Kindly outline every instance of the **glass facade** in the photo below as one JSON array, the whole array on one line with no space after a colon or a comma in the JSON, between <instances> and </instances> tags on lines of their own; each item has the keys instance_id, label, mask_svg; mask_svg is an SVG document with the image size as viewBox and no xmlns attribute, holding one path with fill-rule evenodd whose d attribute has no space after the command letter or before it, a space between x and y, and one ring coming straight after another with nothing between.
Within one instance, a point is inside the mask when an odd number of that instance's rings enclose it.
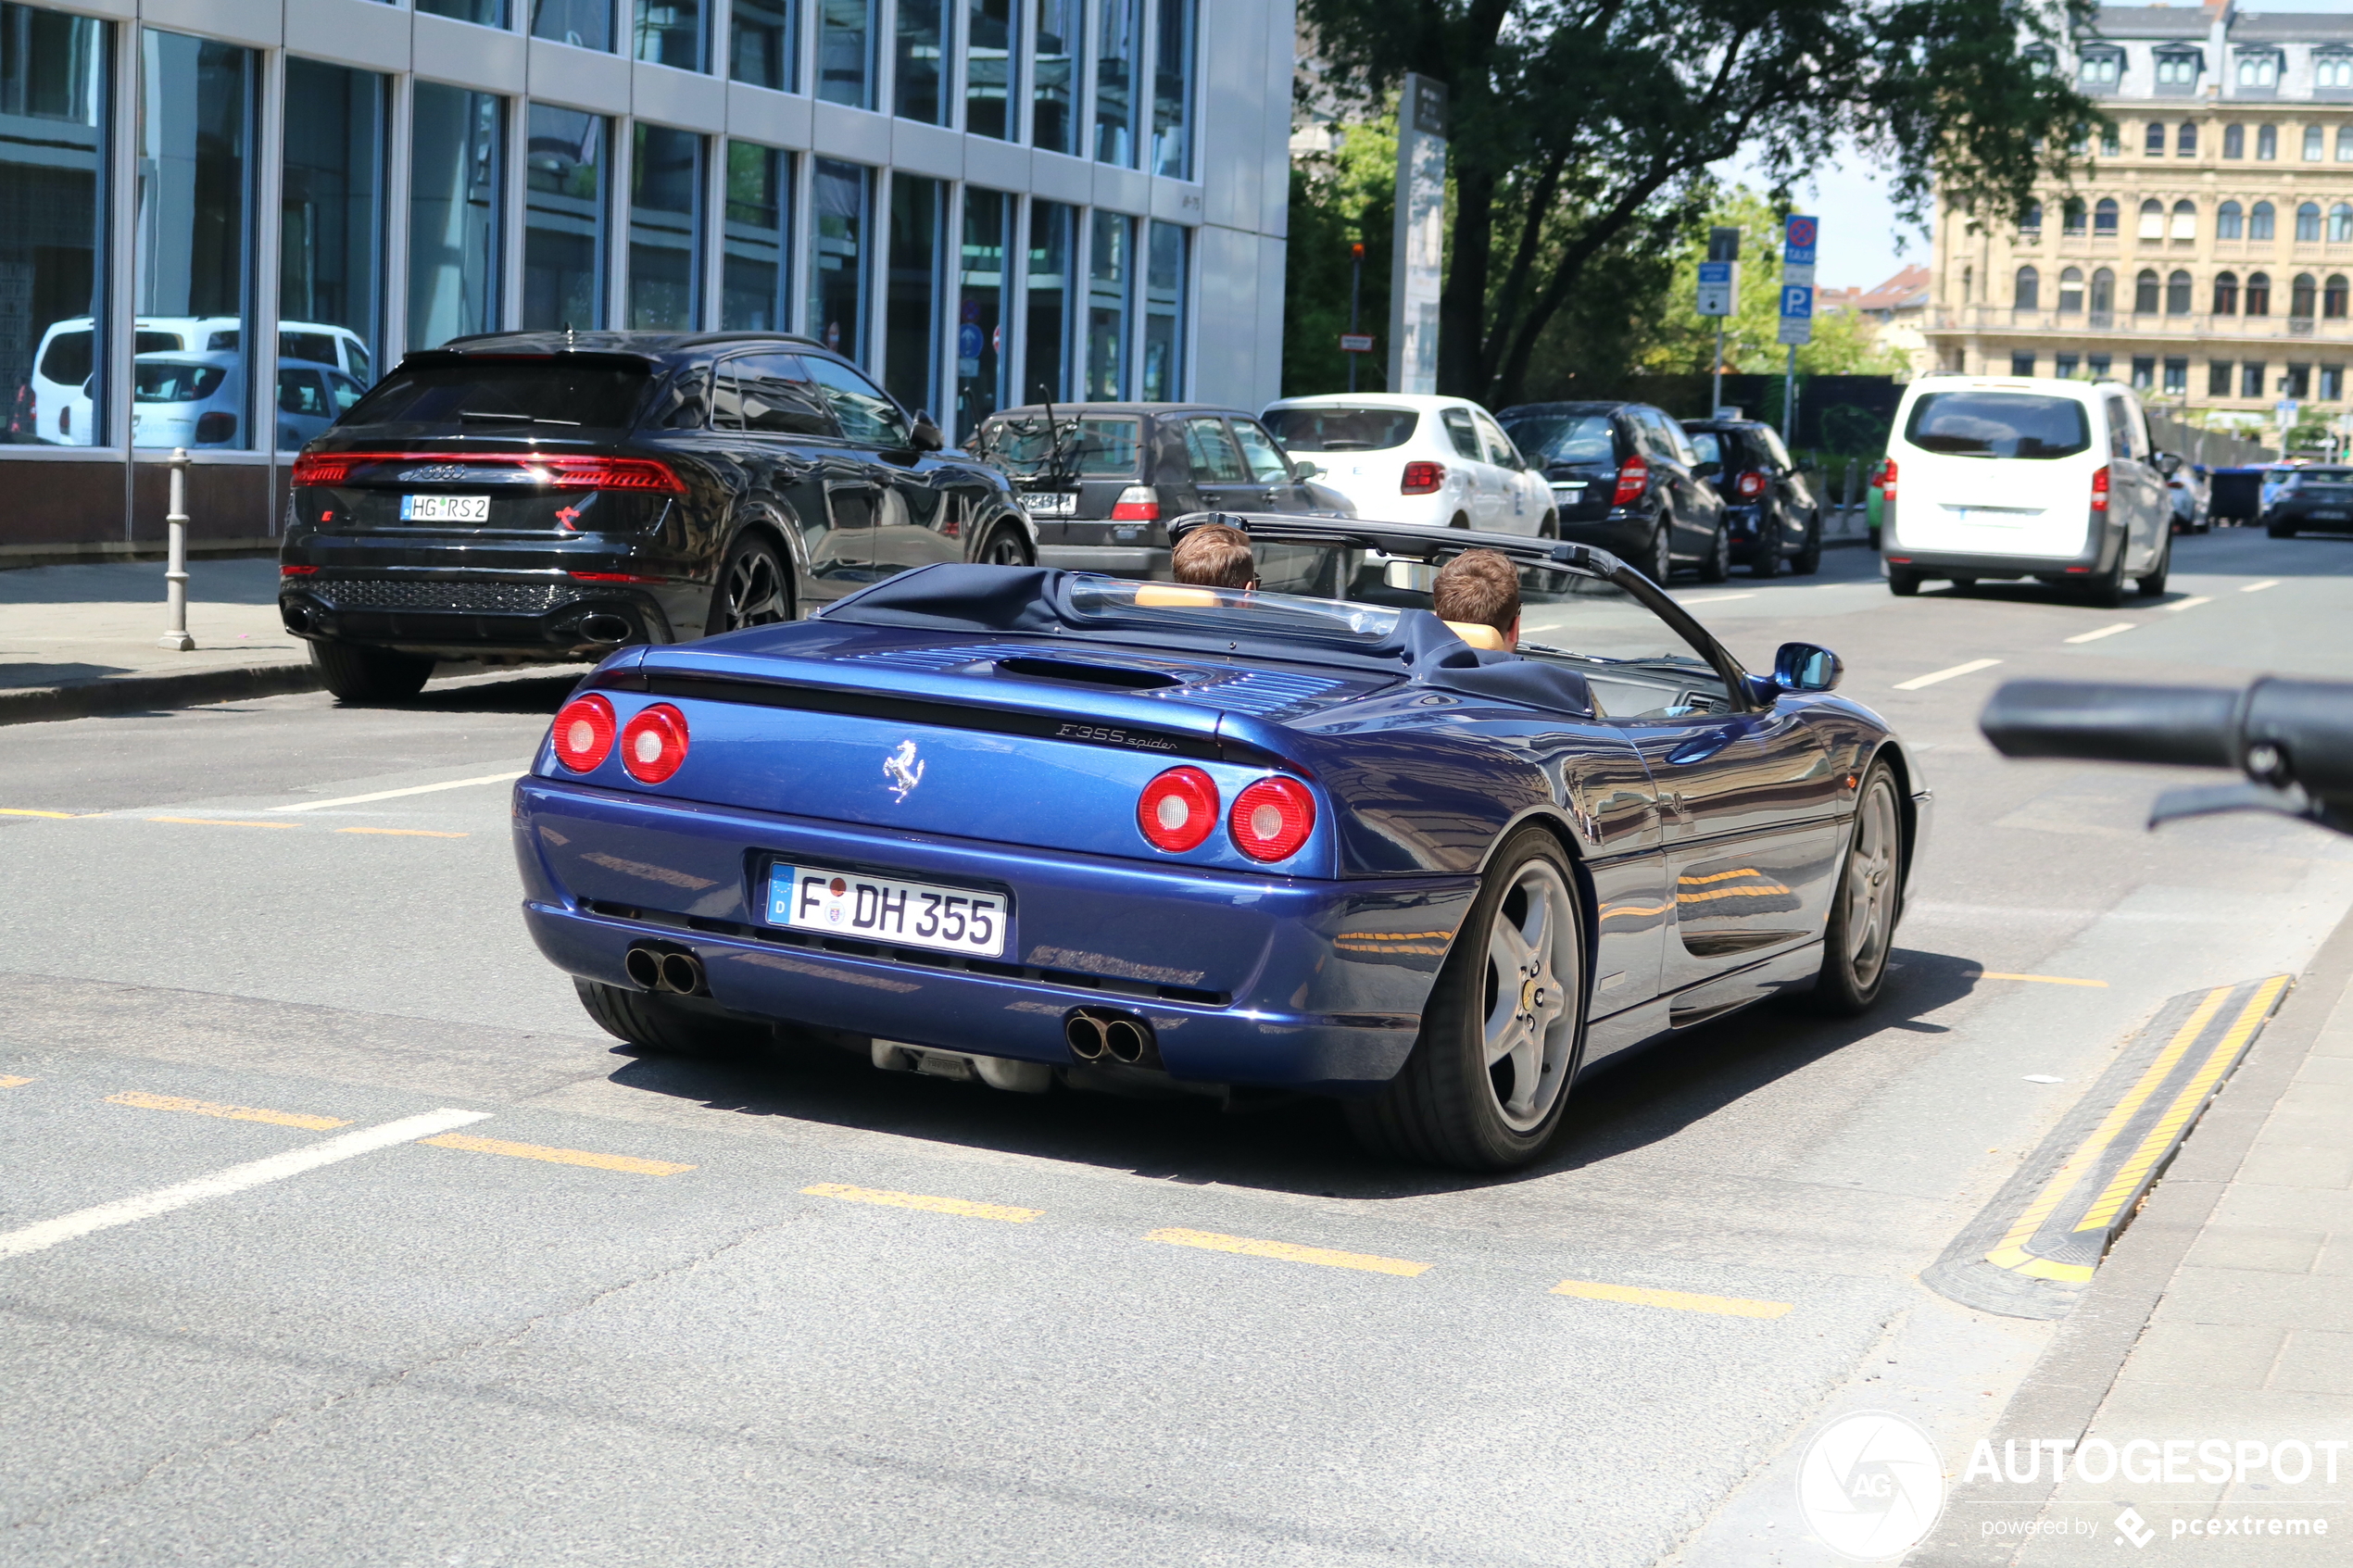
<instances>
[{"instance_id":1,"label":"glass facade","mask_svg":"<svg viewBox=\"0 0 2353 1568\"><path fill-rule=\"evenodd\" d=\"M230 44L147 29L143 37L141 154L146 169L138 188L132 442L135 445L244 449L251 446L250 354L256 53Z\"/></svg>"},{"instance_id":2,"label":"glass facade","mask_svg":"<svg viewBox=\"0 0 2353 1568\"><path fill-rule=\"evenodd\" d=\"M631 178L628 327L639 330L693 331L700 325L704 138L693 132L640 122L635 123Z\"/></svg>"},{"instance_id":3,"label":"glass facade","mask_svg":"<svg viewBox=\"0 0 2353 1568\"><path fill-rule=\"evenodd\" d=\"M694 71L705 70L705 17L702 0L634 0L634 56L640 60Z\"/></svg>"},{"instance_id":4,"label":"glass facade","mask_svg":"<svg viewBox=\"0 0 2353 1568\"><path fill-rule=\"evenodd\" d=\"M829 347L853 359L862 358L868 300L866 253L871 220L874 171L864 166L821 158L812 161L812 204L815 238L807 332Z\"/></svg>"},{"instance_id":5,"label":"glass facade","mask_svg":"<svg viewBox=\"0 0 2353 1568\"><path fill-rule=\"evenodd\" d=\"M873 107L873 0L820 0L817 97L858 107Z\"/></svg>"},{"instance_id":6,"label":"glass facade","mask_svg":"<svg viewBox=\"0 0 2353 1568\"><path fill-rule=\"evenodd\" d=\"M1006 194L968 186L964 192L961 244L958 259L955 436L960 443L989 414L1003 404L1004 331L1005 310L1011 282L1006 273L1015 199Z\"/></svg>"},{"instance_id":7,"label":"glass facade","mask_svg":"<svg viewBox=\"0 0 2353 1568\"><path fill-rule=\"evenodd\" d=\"M735 81L775 90L795 90L798 86L797 71L799 13L795 0L736 0L731 10L730 74Z\"/></svg>"},{"instance_id":8,"label":"glass facade","mask_svg":"<svg viewBox=\"0 0 2353 1568\"><path fill-rule=\"evenodd\" d=\"M1077 209L1061 203L1031 200L1026 283L1024 383L1018 402L1069 401L1066 370Z\"/></svg>"},{"instance_id":9,"label":"glass facade","mask_svg":"<svg viewBox=\"0 0 2353 1568\"><path fill-rule=\"evenodd\" d=\"M891 179L888 273L885 304L884 380L886 387L911 409L928 411L937 407L938 318L942 297L941 213L945 188L936 180L900 173Z\"/></svg>"},{"instance_id":10,"label":"glass facade","mask_svg":"<svg viewBox=\"0 0 2353 1568\"><path fill-rule=\"evenodd\" d=\"M1013 139L1016 130L1013 115L1013 88L1015 77L1016 44L1013 0L969 0L965 12L965 131L1000 139Z\"/></svg>"},{"instance_id":11,"label":"glass facade","mask_svg":"<svg viewBox=\"0 0 2353 1568\"><path fill-rule=\"evenodd\" d=\"M1079 62L1084 45L1084 0L1036 0L1034 81L1031 143L1038 148L1061 153L1076 153L1080 80Z\"/></svg>"},{"instance_id":12,"label":"glass facade","mask_svg":"<svg viewBox=\"0 0 2353 1568\"><path fill-rule=\"evenodd\" d=\"M949 0L900 0L896 9L896 38L893 111L898 117L936 124L946 122L950 101L944 70L954 11Z\"/></svg>"},{"instance_id":13,"label":"glass facade","mask_svg":"<svg viewBox=\"0 0 2353 1568\"><path fill-rule=\"evenodd\" d=\"M388 120L389 82L380 74L291 57L286 63L279 235L278 347L283 384L289 360L333 366L365 385L373 380L381 345L384 153Z\"/></svg>"},{"instance_id":14,"label":"glass facade","mask_svg":"<svg viewBox=\"0 0 2353 1568\"><path fill-rule=\"evenodd\" d=\"M487 27L504 29L508 24L505 0L415 0L415 9L421 12L449 18Z\"/></svg>"},{"instance_id":15,"label":"glass facade","mask_svg":"<svg viewBox=\"0 0 2353 1568\"><path fill-rule=\"evenodd\" d=\"M0 3L0 395L7 396L7 444L86 446L104 444L107 383L104 300L110 110L109 29L103 22Z\"/></svg>"},{"instance_id":16,"label":"glass facade","mask_svg":"<svg viewBox=\"0 0 2353 1568\"><path fill-rule=\"evenodd\" d=\"M1143 33L1141 0L1101 0L1095 67L1093 157L1098 160L1131 168L1137 159L1138 90Z\"/></svg>"},{"instance_id":17,"label":"glass facade","mask_svg":"<svg viewBox=\"0 0 2353 1568\"><path fill-rule=\"evenodd\" d=\"M1151 221L1144 282L1142 365L1139 397L1148 401L1176 401L1182 397L1185 334L1183 331L1189 232L1179 225Z\"/></svg>"},{"instance_id":18,"label":"glass facade","mask_svg":"<svg viewBox=\"0 0 2353 1568\"><path fill-rule=\"evenodd\" d=\"M608 324L605 309L609 195L609 121L605 117L535 103L528 107L521 326L527 330L595 330Z\"/></svg>"},{"instance_id":19,"label":"glass facade","mask_svg":"<svg viewBox=\"0 0 2353 1568\"><path fill-rule=\"evenodd\" d=\"M455 336L494 331L500 326L499 272L506 101L500 96L421 81L413 88L410 179L407 340L410 349L434 346Z\"/></svg>"},{"instance_id":20,"label":"glass facade","mask_svg":"<svg viewBox=\"0 0 2353 1568\"><path fill-rule=\"evenodd\" d=\"M531 0L531 31L535 37L609 53L613 49L613 0Z\"/></svg>"},{"instance_id":21,"label":"glass facade","mask_svg":"<svg viewBox=\"0 0 2353 1568\"><path fill-rule=\"evenodd\" d=\"M1152 136L1150 167L1156 174L1183 180L1191 176L1192 90L1197 0L1158 0L1155 50Z\"/></svg>"},{"instance_id":22,"label":"glass facade","mask_svg":"<svg viewBox=\"0 0 2353 1568\"><path fill-rule=\"evenodd\" d=\"M1100 210L1093 215L1090 232L1084 396L1090 400L1114 400L1126 397L1129 293L1132 280L1135 220Z\"/></svg>"},{"instance_id":23,"label":"glass facade","mask_svg":"<svg viewBox=\"0 0 2353 1568\"><path fill-rule=\"evenodd\" d=\"M723 330L783 331L789 329L792 157L780 150L739 140L726 144L724 234L720 325Z\"/></svg>"}]
</instances>

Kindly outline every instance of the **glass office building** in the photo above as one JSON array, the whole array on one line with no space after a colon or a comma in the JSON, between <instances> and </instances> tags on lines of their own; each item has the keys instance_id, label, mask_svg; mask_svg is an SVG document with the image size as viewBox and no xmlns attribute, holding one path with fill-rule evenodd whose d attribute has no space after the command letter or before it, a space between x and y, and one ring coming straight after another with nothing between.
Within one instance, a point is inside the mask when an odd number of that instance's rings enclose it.
<instances>
[{"instance_id":1,"label":"glass office building","mask_svg":"<svg viewBox=\"0 0 2353 1568\"><path fill-rule=\"evenodd\" d=\"M1292 0L82 0L82 4L0 4L0 461L25 465L0 523L0 558L116 553L159 538L169 450L190 448L192 534L202 544L252 546L277 533L294 453L400 357L466 334L523 329L791 330L833 345L961 438L993 408L1048 398L1190 398L1254 408L1278 390Z\"/></svg>"}]
</instances>

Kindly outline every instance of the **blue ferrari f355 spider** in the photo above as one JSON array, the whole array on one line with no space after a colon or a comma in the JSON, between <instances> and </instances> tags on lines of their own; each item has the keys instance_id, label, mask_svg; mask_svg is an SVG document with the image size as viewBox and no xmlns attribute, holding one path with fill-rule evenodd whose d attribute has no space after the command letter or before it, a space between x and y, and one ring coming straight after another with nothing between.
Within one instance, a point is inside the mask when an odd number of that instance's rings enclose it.
<instances>
[{"instance_id":1,"label":"blue ferrari f355 spider","mask_svg":"<svg viewBox=\"0 0 2353 1568\"><path fill-rule=\"evenodd\" d=\"M1826 649L1785 644L1769 676L1751 674L1656 585L1596 548L1525 538L1291 517L1248 516L1262 588L1229 592L1026 567L937 564L882 581L807 621L614 654L567 701L513 802L528 927L605 1029L652 1051L724 1049L791 1025L871 1051L876 1065L978 1078L1000 1088L1164 1086L1221 1095L1271 1087L1338 1096L1362 1142L1383 1155L1481 1171L1534 1160L1558 1130L1572 1082L1607 1058L1782 991L1807 990L1832 1010L1859 1011L1877 997L1931 802L1916 763L1880 717L1833 692L1841 665ZM1528 643L1502 652L1427 608L1434 567L1469 546L1499 550L1521 569Z\"/></svg>"}]
</instances>

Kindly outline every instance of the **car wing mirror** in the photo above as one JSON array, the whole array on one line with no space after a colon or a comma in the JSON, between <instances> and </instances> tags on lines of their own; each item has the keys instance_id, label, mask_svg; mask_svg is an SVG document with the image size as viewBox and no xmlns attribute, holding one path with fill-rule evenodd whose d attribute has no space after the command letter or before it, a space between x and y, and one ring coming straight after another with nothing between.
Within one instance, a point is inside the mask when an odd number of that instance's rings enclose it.
<instances>
[{"instance_id":1,"label":"car wing mirror","mask_svg":"<svg viewBox=\"0 0 2353 1568\"><path fill-rule=\"evenodd\" d=\"M1293 466L1297 480L1302 483L1319 479L1327 470L1320 465L1311 461L1293 459Z\"/></svg>"},{"instance_id":2,"label":"car wing mirror","mask_svg":"<svg viewBox=\"0 0 2353 1568\"><path fill-rule=\"evenodd\" d=\"M911 436L911 445L918 452L931 452L942 450L946 444L942 433L928 412L920 410L915 413Z\"/></svg>"},{"instance_id":3,"label":"car wing mirror","mask_svg":"<svg viewBox=\"0 0 2353 1568\"><path fill-rule=\"evenodd\" d=\"M2183 466L2183 459L2180 455L2167 452L2158 452L2154 455L2153 461L2161 473L2170 478L2179 472Z\"/></svg>"},{"instance_id":4,"label":"car wing mirror","mask_svg":"<svg viewBox=\"0 0 2353 1568\"><path fill-rule=\"evenodd\" d=\"M1780 690L1792 693L1817 693L1833 690L1843 675L1843 662L1834 652L1812 644L1793 641L1780 646L1774 660L1774 683Z\"/></svg>"}]
</instances>

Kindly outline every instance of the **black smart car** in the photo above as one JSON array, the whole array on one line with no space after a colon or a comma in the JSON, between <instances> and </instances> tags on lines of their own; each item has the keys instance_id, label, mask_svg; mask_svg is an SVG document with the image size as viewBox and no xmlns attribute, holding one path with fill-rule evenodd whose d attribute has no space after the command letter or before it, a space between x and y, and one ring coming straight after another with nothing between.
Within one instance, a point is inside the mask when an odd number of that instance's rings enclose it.
<instances>
[{"instance_id":1,"label":"black smart car","mask_svg":"<svg viewBox=\"0 0 2353 1568\"><path fill-rule=\"evenodd\" d=\"M1017 496L1035 524L1039 564L1129 575L1166 577L1171 554L1166 523L1192 512L1286 513L1351 517L1356 512L1345 495L1313 482L1319 468L1293 461L1260 421L1245 412L1209 405L1094 402L1011 408L990 415L971 438L972 453L1011 474Z\"/></svg>"},{"instance_id":2,"label":"black smart car","mask_svg":"<svg viewBox=\"0 0 2353 1568\"><path fill-rule=\"evenodd\" d=\"M415 693L438 659L597 659L623 644L675 642L801 615L884 575L936 560L1034 561L1035 537L1002 473L949 450L926 414L911 414L858 369L811 340L773 334L601 332L483 335L409 356L296 459L282 563L281 612L288 630L308 640L327 689L348 700L387 699Z\"/></svg>"},{"instance_id":3,"label":"black smart car","mask_svg":"<svg viewBox=\"0 0 2353 1568\"><path fill-rule=\"evenodd\" d=\"M2271 538L2292 538L2304 530L2330 533L2353 532L2353 468L2311 466L2291 470L2261 519Z\"/></svg>"},{"instance_id":4,"label":"black smart car","mask_svg":"<svg viewBox=\"0 0 2353 1568\"><path fill-rule=\"evenodd\" d=\"M1775 576L1785 560L1795 574L1809 575L1818 571L1822 547L1819 501L1771 425L1750 420L1683 420L1683 430L1704 464L1715 467L1710 482L1723 501L1732 558L1760 577Z\"/></svg>"},{"instance_id":5,"label":"black smart car","mask_svg":"<svg viewBox=\"0 0 2353 1568\"><path fill-rule=\"evenodd\" d=\"M1561 538L1605 547L1659 583L1667 582L1677 565L1694 564L1703 581L1722 582L1730 575L1731 543L1721 499L1707 482L1715 471L1691 444L1682 428L1660 408L1640 403L1594 401L1521 405L1503 410L1497 417L1517 448L1543 469L1554 497Z\"/></svg>"}]
</instances>

